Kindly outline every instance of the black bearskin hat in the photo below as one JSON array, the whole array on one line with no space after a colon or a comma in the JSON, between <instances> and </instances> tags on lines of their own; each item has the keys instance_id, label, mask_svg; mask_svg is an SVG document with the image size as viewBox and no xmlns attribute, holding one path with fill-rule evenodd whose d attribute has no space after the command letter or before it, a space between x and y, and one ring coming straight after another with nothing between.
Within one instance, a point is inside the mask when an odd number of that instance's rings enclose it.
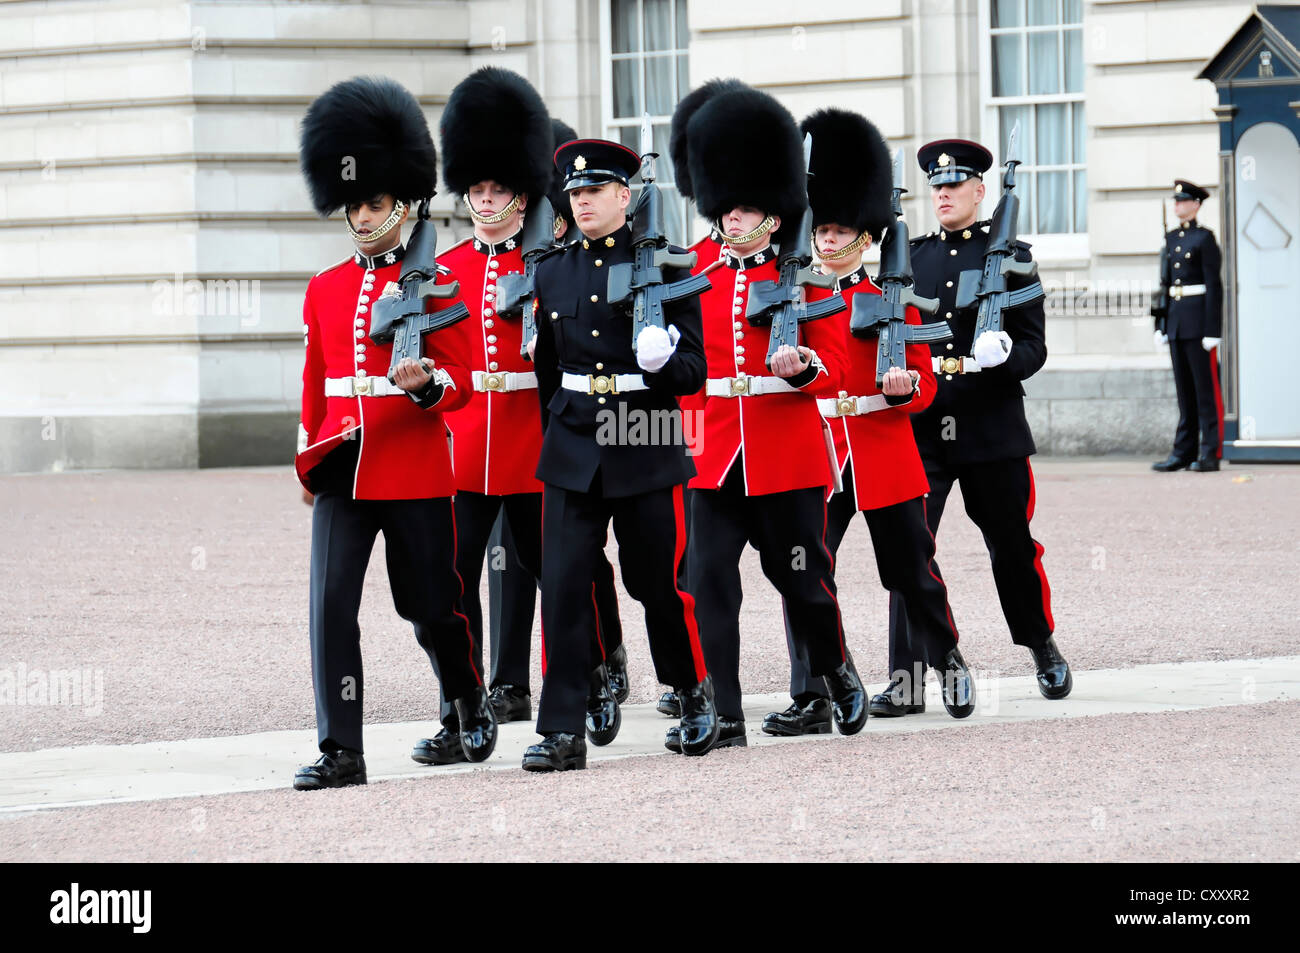
<instances>
[{"instance_id":1,"label":"black bearskin hat","mask_svg":"<svg viewBox=\"0 0 1300 953\"><path fill-rule=\"evenodd\" d=\"M437 155L422 109L413 95L394 80L384 77L358 77L336 84L310 104L301 125L300 164L316 210L323 218L349 204L366 201L383 192L409 203L432 196L436 191Z\"/></svg>"},{"instance_id":2,"label":"black bearskin hat","mask_svg":"<svg viewBox=\"0 0 1300 953\"><path fill-rule=\"evenodd\" d=\"M532 85L518 73L495 67L483 67L470 74L451 91L440 121L444 181L452 191L463 196L476 183L491 179L519 194L542 195L548 191L552 173L553 133L546 106Z\"/></svg>"},{"instance_id":3,"label":"black bearskin hat","mask_svg":"<svg viewBox=\"0 0 1300 953\"><path fill-rule=\"evenodd\" d=\"M680 100L672 116L670 128L669 151L674 173L675 186L680 194L688 199L694 197L694 193L687 156L687 128L690 120L705 103L720 93L736 89L744 89L747 85L736 79L711 79L690 92Z\"/></svg>"},{"instance_id":4,"label":"black bearskin hat","mask_svg":"<svg viewBox=\"0 0 1300 953\"><path fill-rule=\"evenodd\" d=\"M564 172L553 163L549 162L552 172L548 198L556 214L565 220L571 229L575 223L569 197L563 188L565 177ZM553 132L554 144L557 149L566 143L579 138L574 129L559 119L552 117L551 121Z\"/></svg>"},{"instance_id":5,"label":"black bearskin hat","mask_svg":"<svg viewBox=\"0 0 1300 953\"><path fill-rule=\"evenodd\" d=\"M892 162L885 140L875 125L858 113L829 107L813 113L802 121L801 133L811 133L813 144L810 163L809 200L813 213L813 225L837 224L870 234L873 241L879 241L885 228L895 219L891 212Z\"/></svg>"},{"instance_id":6,"label":"black bearskin hat","mask_svg":"<svg viewBox=\"0 0 1300 953\"><path fill-rule=\"evenodd\" d=\"M713 223L736 206L747 205L781 217L782 227L774 237L777 242L797 226L806 205L806 182L801 137L796 122L788 110L768 94L748 87L721 92L703 104L687 124L688 164L697 207Z\"/></svg>"}]
</instances>

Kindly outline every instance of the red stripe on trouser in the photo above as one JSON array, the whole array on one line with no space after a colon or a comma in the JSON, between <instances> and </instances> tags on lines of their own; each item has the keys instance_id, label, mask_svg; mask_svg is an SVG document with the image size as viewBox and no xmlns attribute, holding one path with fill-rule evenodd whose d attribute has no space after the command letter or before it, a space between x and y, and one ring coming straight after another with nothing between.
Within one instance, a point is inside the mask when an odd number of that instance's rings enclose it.
<instances>
[{"instance_id":1,"label":"red stripe on trouser","mask_svg":"<svg viewBox=\"0 0 1300 953\"><path fill-rule=\"evenodd\" d=\"M923 519L925 523L926 532L930 535L932 546L932 552L927 562L927 571L940 585L944 593L944 600L945 614L953 635L955 643L959 641L959 633L952 616L946 586L942 579L933 572L933 562L934 554L937 550L937 541L928 525L928 516L926 499L923 495L921 499L923 510Z\"/></svg>"},{"instance_id":2,"label":"red stripe on trouser","mask_svg":"<svg viewBox=\"0 0 1300 953\"><path fill-rule=\"evenodd\" d=\"M677 585L680 564L685 552L686 539L682 484L673 488L673 502L675 522L675 535L673 571L674 590L682 602L684 620L690 643L697 681L701 681L708 675L694 611L694 600L692 595L681 590Z\"/></svg>"},{"instance_id":3,"label":"red stripe on trouser","mask_svg":"<svg viewBox=\"0 0 1300 953\"><path fill-rule=\"evenodd\" d=\"M606 657L606 651L603 643L603 639L600 624L600 615L599 608L596 597L596 584L593 582L591 589L592 595L593 615L596 637L602 660Z\"/></svg>"},{"instance_id":4,"label":"red stripe on trouser","mask_svg":"<svg viewBox=\"0 0 1300 953\"><path fill-rule=\"evenodd\" d=\"M837 638L841 653L842 661L847 662L848 657L842 624L842 618L836 596L831 592L824 579L819 581L823 589L831 599L836 608L837 628ZM821 546L829 561L831 573L834 574L834 557L826 544L826 536L828 524L828 509L827 502L823 496L823 529L820 542Z\"/></svg>"},{"instance_id":5,"label":"red stripe on trouser","mask_svg":"<svg viewBox=\"0 0 1300 953\"><path fill-rule=\"evenodd\" d=\"M467 640L469 645L468 659L476 681L479 686L483 685L482 677L479 672L475 657L477 651L468 618L464 613L453 610L455 614L464 621ZM453 502L448 498L448 504L451 515L451 523L453 535L453 555L458 549L458 533ZM455 568L453 559L453 573L457 581L459 595L458 598L463 599L465 591L463 581Z\"/></svg>"},{"instance_id":6,"label":"red stripe on trouser","mask_svg":"<svg viewBox=\"0 0 1300 953\"><path fill-rule=\"evenodd\" d=\"M1035 539L1031 538L1035 551L1034 568L1041 582L1042 600L1042 608L1048 626L1049 632L1053 632L1055 627L1051 609L1051 598L1050 587L1042 564L1042 560L1045 550ZM1036 502L1036 488L1031 465L1026 457L1026 467L1028 472L1030 487L1029 498L1026 515L1027 527L1034 514Z\"/></svg>"},{"instance_id":7,"label":"red stripe on trouser","mask_svg":"<svg viewBox=\"0 0 1300 953\"><path fill-rule=\"evenodd\" d=\"M1224 416L1224 410L1219 375L1218 350L1216 346L1209 352L1210 370L1218 423L1218 444L1216 448L1216 457L1222 459Z\"/></svg>"},{"instance_id":8,"label":"red stripe on trouser","mask_svg":"<svg viewBox=\"0 0 1300 953\"><path fill-rule=\"evenodd\" d=\"M541 659L541 672L544 680L547 667L547 657L544 627L545 612L543 605L539 624ZM539 558L544 561L545 535L539 532ZM542 509L544 515L545 509L545 485L543 485L542 499L543 497ZM544 590L539 600L539 606L544 600Z\"/></svg>"}]
</instances>

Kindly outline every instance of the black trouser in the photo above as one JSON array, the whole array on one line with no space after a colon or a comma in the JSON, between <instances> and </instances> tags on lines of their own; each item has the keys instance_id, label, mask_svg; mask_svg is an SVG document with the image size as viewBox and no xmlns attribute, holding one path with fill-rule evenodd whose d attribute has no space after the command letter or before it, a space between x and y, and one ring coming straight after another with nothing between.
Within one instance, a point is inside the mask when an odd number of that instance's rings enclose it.
<instances>
[{"instance_id":1,"label":"black trouser","mask_svg":"<svg viewBox=\"0 0 1300 953\"><path fill-rule=\"evenodd\" d=\"M824 488L816 487L755 496L745 494L742 459L737 460L720 490L693 490L692 536L690 542L691 592L696 600L705 657L714 682L716 708L720 717L742 719L739 614L743 595L739 563L746 544L751 542L759 552L762 570L781 595L790 614L796 653L815 677L826 675L847 659L833 573L833 558L827 544L827 512Z\"/></svg>"},{"instance_id":2,"label":"black trouser","mask_svg":"<svg viewBox=\"0 0 1300 953\"><path fill-rule=\"evenodd\" d=\"M1203 458L1217 458L1221 456L1221 442L1217 366L1217 353L1205 352L1200 338L1171 339L1169 343L1179 412L1179 419L1172 454L1184 460Z\"/></svg>"},{"instance_id":3,"label":"black trouser","mask_svg":"<svg viewBox=\"0 0 1300 953\"><path fill-rule=\"evenodd\" d=\"M957 644L958 634L949 606L946 588L935 560L935 541L926 519L926 502L922 496L897 504L861 511L870 533L881 585L891 593L891 600L901 597L909 618L915 621L908 634L915 644L914 654L935 665ZM858 511L855 505L852 468L850 463L844 475L845 490L834 495L828 505L827 545L835 556L851 519ZM812 676L795 651L788 612L785 619L787 643L791 658L791 697L802 704L814 696L826 696L824 682Z\"/></svg>"},{"instance_id":4,"label":"black trouser","mask_svg":"<svg viewBox=\"0 0 1300 953\"><path fill-rule=\"evenodd\" d=\"M658 680L679 689L696 685L706 673L695 617L694 600L677 586L677 573L686 545L681 485L627 497L605 498L599 471L589 492L578 492L547 485L544 496L542 594L544 681L536 728L541 735L558 732L583 734L590 670L601 661L597 642L589 636L595 630L596 606L592 580L596 578L611 521L618 544L623 583L629 594L643 605L652 658Z\"/></svg>"},{"instance_id":5,"label":"black trouser","mask_svg":"<svg viewBox=\"0 0 1300 953\"><path fill-rule=\"evenodd\" d=\"M1027 457L985 463L948 466L925 460L930 489L925 511L930 531L936 535L953 481L960 481L962 497L968 515L981 531L991 558L993 576L1003 612L1015 644L1032 647L1044 644L1055 628L1050 605L1050 589L1042 564L1043 547L1032 537L1029 524L1035 508L1035 490L1032 472ZM892 592L890 600L890 668L893 673L905 672L915 679L926 660L909 636L910 609Z\"/></svg>"},{"instance_id":6,"label":"black trouser","mask_svg":"<svg viewBox=\"0 0 1300 953\"><path fill-rule=\"evenodd\" d=\"M439 674L443 699L458 699L482 684L473 660L480 654L461 606L462 587L454 562L455 516L448 498L390 501L356 501L345 493L324 491L317 494L313 505L310 580L310 638L319 745L322 751L338 746L362 752L363 679L358 618L364 576L377 533L383 533L390 586L398 615L414 624L415 636Z\"/></svg>"},{"instance_id":7,"label":"black trouser","mask_svg":"<svg viewBox=\"0 0 1300 953\"><path fill-rule=\"evenodd\" d=\"M488 540L489 620L491 671L490 686L511 685L530 691L529 664L532 628L539 580L523 566L514 539L513 528L503 509ZM596 605L596 637L600 646L602 659L622 644L622 633L613 568L602 552L593 583L593 595ZM540 505L537 525L540 533ZM466 598L467 615L471 602Z\"/></svg>"}]
</instances>

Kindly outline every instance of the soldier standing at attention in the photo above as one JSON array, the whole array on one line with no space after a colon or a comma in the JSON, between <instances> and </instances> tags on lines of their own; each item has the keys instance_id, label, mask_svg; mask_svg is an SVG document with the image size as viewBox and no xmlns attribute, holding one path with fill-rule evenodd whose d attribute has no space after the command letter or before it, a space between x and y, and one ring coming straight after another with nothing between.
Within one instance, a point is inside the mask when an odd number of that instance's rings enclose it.
<instances>
[{"instance_id":1,"label":"soldier standing at attention","mask_svg":"<svg viewBox=\"0 0 1300 953\"><path fill-rule=\"evenodd\" d=\"M631 178L641 166L640 156L623 146L603 140L578 139L561 146L555 154L581 237L538 264L533 308L538 328L534 359L545 426L537 476L544 484L542 602L545 674L536 730L544 739L526 750L522 767L532 772L585 768L584 708L594 664L588 634L595 623L591 588L612 520L626 590L642 604L658 681L673 687L681 699L680 737L688 753L706 752L717 738L717 718L695 618L694 600L677 585L678 569L686 547L682 486L696 472L683 441L636 441L619 432L609 439L607 420L680 419L677 397L699 391L706 375L697 297L665 304L666 327L644 327L633 346L631 317L608 301L608 276L613 265L633 262L632 234L627 222Z\"/></svg>"},{"instance_id":2,"label":"soldier standing at attention","mask_svg":"<svg viewBox=\"0 0 1300 953\"><path fill-rule=\"evenodd\" d=\"M411 203L435 194L437 155L420 106L410 93L392 80L360 78L337 84L310 105L302 124L301 163L316 210L323 218L342 207L356 253L312 279L303 302L306 351L296 473L313 500L310 583L310 637L320 759L298 770L293 787L306 790L367 783L362 743L363 690L358 615L365 572L377 533L384 536L389 580L397 613L411 623L458 718L459 743L468 761L482 761L492 753L497 725L473 659L479 650L461 608L462 584L455 567L454 481L442 414L467 402L471 385L462 323L424 336L422 363L405 358L388 379L393 346L369 339L373 303L400 277L405 253L400 233ZM449 276L439 270L436 281L446 285Z\"/></svg>"},{"instance_id":3,"label":"soldier standing at attention","mask_svg":"<svg viewBox=\"0 0 1300 953\"><path fill-rule=\"evenodd\" d=\"M1172 450L1168 458L1151 466L1154 470L1165 472L1186 468L1198 472L1218 471L1222 454L1222 401L1218 375L1218 346L1221 340L1222 314L1221 254L1213 232L1199 224L1195 218L1208 191L1181 178L1175 182L1174 209L1180 224L1165 236L1169 267L1167 282L1168 312L1162 329L1157 321L1156 342L1169 345L1179 410L1179 421Z\"/></svg>"},{"instance_id":4,"label":"soldier standing at attention","mask_svg":"<svg viewBox=\"0 0 1300 953\"><path fill-rule=\"evenodd\" d=\"M929 143L918 150L918 163L929 179L933 207L941 228L911 243L916 293L940 301L937 313L926 321L947 321L954 335L951 341L931 344L938 391L931 406L913 418L913 428L930 487L925 516L936 536L952 484L959 481L966 511L984 536L1002 609L1014 642L1029 648L1035 661L1039 691L1050 700L1067 696L1073 686L1069 667L1054 643L1050 590L1042 563L1043 549L1029 531L1035 507L1034 479L1028 458L1036 449L1024 412L1022 383L1046 362L1042 301L1005 311L1005 329L974 339L976 307L958 308L956 301L960 273L982 270L989 235L977 218L986 191L981 176L992 164L992 155L983 146L967 140L949 139ZM901 598L890 594L890 686L871 700L872 715L895 716L924 711L924 664L908 638L908 616ZM1016 261L1031 261L1027 244L1016 242ZM1012 279L1011 288L1019 287L1025 279Z\"/></svg>"}]
</instances>

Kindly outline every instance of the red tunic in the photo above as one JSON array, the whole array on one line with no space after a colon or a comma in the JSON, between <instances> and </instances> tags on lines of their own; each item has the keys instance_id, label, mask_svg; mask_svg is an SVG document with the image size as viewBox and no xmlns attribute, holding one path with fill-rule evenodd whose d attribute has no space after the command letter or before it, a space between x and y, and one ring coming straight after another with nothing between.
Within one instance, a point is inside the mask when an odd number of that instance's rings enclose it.
<instances>
[{"instance_id":1,"label":"red tunic","mask_svg":"<svg viewBox=\"0 0 1300 953\"><path fill-rule=\"evenodd\" d=\"M450 375L452 383L435 406L423 409L403 393L389 396L325 396L325 379L356 377L386 378L392 355L391 344L376 344L369 339L371 307L387 284L400 278L401 262L368 270L350 258L316 275L308 285L304 303L305 359L299 449L295 462L297 476L310 492L309 473L348 434L361 441L353 488L355 499L421 499L452 496L455 488L443 412L468 401L472 382L465 366L468 344L463 329L467 322L424 336L424 354ZM435 311L455 303L454 298L442 301ZM451 280L449 276L438 275L439 285Z\"/></svg>"},{"instance_id":2,"label":"red tunic","mask_svg":"<svg viewBox=\"0 0 1300 953\"><path fill-rule=\"evenodd\" d=\"M685 395L678 399L683 415L683 435L688 445L693 451L698 452L697 439L702 432L702 423L705 398L704 391L695 394ZM715 265L723 257L725 246L718 238L716 230L710 230L709 234L693 243L687 250L695 253L697 258L691 274L698 274Z\"/></svg>"},{"instance_id":3,"label":"red tunic","mask_svg":"<svg viewBox=\"0 0 1300 953\"><path fill-rule=\"evenodd\" d=\"M920 374L920 391L909 403L863 415L830 419L841 472L849 458L853 461L853 491L857 510L875 509L913 499L929 491L929 486L912 430L910 415L921 412L933 401L936 389L928 344L919 343L906 346L906 365ZM880 289L860 270L861 280L851 284L847 278L841 282L841 291L850 309L824 320L840 323L845 335L849 363L840 388L849 396L860 397L882 393L875 383L878 338L859 338L848 333L854 294L881 294ZM920 324L920 314L910 306L906 311L908 324Z\"/></svg>"},{"instance_id":4,"label":"red tunic","mask_svg":"<svg viewBox=\"0 0 1300 953\"><path fill-rule=\"evenodd\" d=\"M689 483L692 488L715 489L721 487L737 457L743 454L746 494L761 495L810 487L831 487L836 479L831 465L830 433L817 408L815 397L836 395L846 359L841 322L829 317L800 326L800 343L815 350L826 370L799 392L733 397L707 397L702 432L698 435L697 476ZM701 296L708 377L714 379L742 376L773 377L765 362L770 330L750 326L745 317L750 283L777 278L776 260L770 249L739 262L730 258L709 272L712 287ZM829 291L812 291L809 299L829 296Z\"/></svg>"},{"instance_id":5,"label":"red tunic","mask_svg":"<svg viewBox=\"0 0 1300 953\"><path fill-rule=\"evenodd\" d=\"M454 436L454 466L457 489L490 495L541 493L543 484L534 477L543 440L536 387L513 391L474 391L466 406L446 416ZM469 238L447 250L437 259L460 283L460 294L472 314L465 324L470 341L469 369L483 373L534 373L533 365L520 355L522 320L500 318L494 309L497 278L524 269L518 236L495 245Z\"/></svg>"}]
</instances>

